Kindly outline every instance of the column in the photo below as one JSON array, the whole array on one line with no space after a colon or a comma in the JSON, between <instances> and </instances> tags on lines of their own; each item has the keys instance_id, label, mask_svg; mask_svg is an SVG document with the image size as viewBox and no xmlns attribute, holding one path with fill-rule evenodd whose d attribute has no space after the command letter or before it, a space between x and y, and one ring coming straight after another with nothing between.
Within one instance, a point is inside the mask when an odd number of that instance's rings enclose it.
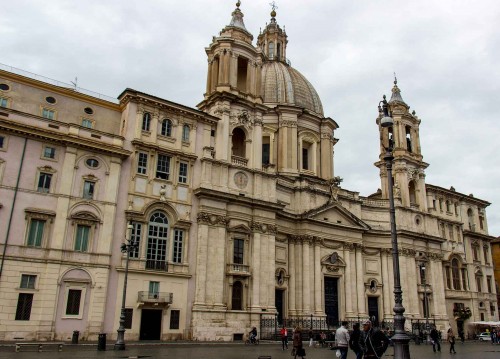
<instances>
[{"instance_id":1,"label":"column","mask_svg":"<svg viewBox=\"0 0 500 359\"><path fill-rule=\"evenodd\" d=\"M392 300L389 282L390 275L389 273L389 269L388 252L384 249L381 256L382 258L382 272L383 294L383 301L384 319L392 315L392 311L391 306Z\"/></svg>"},{"instance_id":2,"label":"column","mask_svg":"<svg viewBox=\"0 0 500 359\"><path fill-rule=\"evenodd\" d=\"M295 282L296 278L295 271L296 266L295 263L295 245L294 240L289 237L288 240L288 266L289 280L288 291L289 307L289 311L290 315L296 314L296 308L295 293L296 289Z\"/></svg>"},{"instance_id":3,"label":"column","mask_svg":"<svg viewBox=\"0 0 500 359\"><path fill-rule=\"evenodd\" d=\"M303 314L303 271L302 273L303 264L302 266L303 246L302 237L296 245L296 249L295 253L296 259L296 272L295 270L296 278L296 291L295 293L297 314Z\"/></svg>"},{"instance_id":4,"label":"column","mask_svg":"<svg viewBox=\"0 0 500 359\"><path fill-rule=\"evenodd\" d=\"M262 123L260 118L254 118L253 139L251 146L247 146L252 149L253 153L253 160L250 166L257 169L262 169Z\"/></svg>"},{"instance_id":5,"label":"column","mask_svg":"<svg viewBox=\"0 0 500 359\"><path fill-rule=\"evenodd\" d=\"M359 245L356 249L356 269L357 277L356 284L357 292L358 314L361 315L367 315L366 308L366 298L364 284L364 270L362 253L362 249Z\"/></svg>"},{"instance_id":6,"label":"column","mask_svg":"<svg viewBox=\"0 0 500 359\"><path fill-rule=\"evenodd\" d=\"M253 247L251 264L252 262L252 297L251 310L254 311L259 310L260 306L260 275L262 275L260 270L261 266L261 234L258 232L253 232L253 238L252 245Z\"/></svg>"},{"instance_id":7,"label":"column","mask_svg":"<svg viewBox=\"0 0 500 359\"><path fill-rule=\"evenodd\" d=\"M222 259L225 258L226 244L226 228L220 225L217 229L217 238L213 240L215 248L215 257L212 258L213 266L214 270L213 275L213 281L210 285L214 287L214 305L218 307L226 307L226 302L224 286L225 286L225 261ZM209 283L212 281L208 281Z\"/></svg>"},{"instance_id":8,"label":"column","mask_svg":"<svg viewBox=\"0 0 500 359\"><path fill-rule=\"evenodd\" d=\"M205 304L206 300L205 298L206 294L207 272L208 238L208 225L199 223L198 226L198 234L197 243L198 249L196 257L196 288L195 293L194 308L198 305Z\"/></svg>"},{"instance_id":9,"label":"column","mask_svg":"<svg viewBox=\"0 0 500 359\"><path fill-rule=\"evenodd\" d=\"M318 239L314 243L314 309L316 316L323 313L321 306L322 300L322 292L321 281L322 277L321 272L321 262L320 243Z\"/></svg>"},{"instance_id":10,"label":"column","mask_svg":"<svg viewBox=\"0 0 500 359\"><path fill-rule=\"evenodd\" d=\"M303 287L302 285L303 291L303 308L304 314L311 314L311 302L310 269L310 241L306 239L303 242L303 252L302 250L303 256L302 271L303 279L302 277Z\"/></svg>"},{"instance_id":11,"label":"column","mask_svg":"<svg viewBox=\"0 0 500 359\"><path fill-rule=\"evenodd\" d=\"M349 248L345 245L343 254L343 258L346 264L345 269L344 275L345 291L345 298L346 318L352 316L353 312L352 305L352 298L351 275L352 268L351 263L349 259L350 252Z\"/></svg>"}]
</instances>

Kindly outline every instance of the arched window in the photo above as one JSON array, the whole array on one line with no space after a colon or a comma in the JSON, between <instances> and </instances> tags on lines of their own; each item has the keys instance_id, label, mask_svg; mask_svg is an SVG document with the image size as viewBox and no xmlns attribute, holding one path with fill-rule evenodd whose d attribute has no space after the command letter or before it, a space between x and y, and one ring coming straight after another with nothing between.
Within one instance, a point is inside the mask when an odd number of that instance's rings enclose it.
<instances>
[{"instance_id":1,"label":"arched window","mask_svg":"<svg viewBox=\"0 0 500 359\"><path fill-rule=\"evenodd\" d=\"M161 127L161 135L169 137L173 136L172 135L172 121L168 119L164 119L162 122Z\"/></svg>"},{"instance_id":2,"label":"arched window","mask_svg":"<svg viewBox=\"0 0 500 359\"><path fill-rule=\"evenodd\" d=\"M412 147L411 132L411 128L410 126L406 126L405 128L406 132L406 138L407 148L408 152L412 152Z\"/></svg>"},{"instance_id":3,"label":"arched window","mask_svg":"<svg viewBox=\"0 0 500 359\"><path fill-rule=\"evenodd\" d=\"M185 142L189 142L189 135L190 129L188 125L184 125L183 127L182 136L182 141Z\"/></svg>"},{"instance_id":4,"label":"arched window","mask_svg":"<svg viewBox=\"0 0 500 359\"><path fill-rule=\"evenodd\" d=\"M278 60L281 60L281 44L279 41L277 44L277 51L276 56Z\"/></svg>"},{"instance_id":5,"label":"arched window","mask_svg":"<svg viewBox=\"0 0 500 359\"><path fill-rule=\"evenodd\" d=\"M232 137L232 155L240 157L245 158L246 152L246 146L245 135L244 131L240 128L236 128L233 130Z\"/></svg>"},{"instance_id":6,"label":"arched window","mask_svg":"<svg viewBox=\"0 0 500 359\"><path fill-rule=\"evenodd\" d=\"M232 290L232 306L232 310L242 310L242 309L243 287L241 281L237 281L233 283Z\"/></svg>"},{"instance_id":7,"label":"arched window","mask_svg":"<svg viewBox=\"0 0 500 359\"><path fill-rule=\"evenodd\" d=\"M146 269L162 270L167 271L167 248L169 224L166 215L162 212L153 212L149 220L148 229L147 256L146 254Z\"/></svg>"},{"instance_id":8,"label":"arched window","mask_svg":"<svg viewBox=\"0 0 500 359\"><path fill-rule=\"evenodd\" d=\"M459 262L456 258L452 260L451 265L452 273L452 277L453 289L457 290L461 290L460 271L459 266Z\"/></svg>"},{"instance_id":9,"label":"arched window","mask_svg":"<svg viewBox=\"0 0 500 359\"><path fill-rule=\"evenodd\" d=\"M270 42L268 46L268 53L269 59L273 59L274 57L274 43L272 42Z\"/></svg>"},{"instance_id":10,"label":"arched window","mask_svg":"<svg viewBox=\"0 0 500 359\"><path fill-rule=\"evenodd\" d=\"M409 188L410 204L412 204L416 205L417 203L416 192L415 183L413 180L409 182Z\"/></svg>"},{"instance_id":11,"label":"arched window","mask_svg":"<svg viewBox=\"0 0 500 359\"><path fill-rule=\"evenodd\" d=\"M150 113L146 112L143 114L142 129L144 131L150 131L151 115Z\"/></svg>"}]
</instances>

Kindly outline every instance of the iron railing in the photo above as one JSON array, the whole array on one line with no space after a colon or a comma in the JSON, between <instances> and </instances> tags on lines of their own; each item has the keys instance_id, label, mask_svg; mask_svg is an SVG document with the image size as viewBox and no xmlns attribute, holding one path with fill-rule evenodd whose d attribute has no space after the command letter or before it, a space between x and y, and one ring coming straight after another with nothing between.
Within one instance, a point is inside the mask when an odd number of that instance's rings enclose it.
<instances>
[{"instance_id":1,"label":"iron railing","mask_svg":"<svg viewBox=\"0 0 500 359\"><path fill-rule=\"evenodd\" d=\"M159 292L139 291L138 294L138 302L147 303L154 303L171 304L173 301L173 293Z\"/></svg>"},{"instance_id":2,"label":"iron railing","mask_svg":"<svg viewBox=\"0 0 500 359\"><path fill-rule=\"evenodd\" d=\"M146 262L145 269L153 270L168 271L168 264L166 261L154 260L147 259Z\"/></svg>"}]
</instances>

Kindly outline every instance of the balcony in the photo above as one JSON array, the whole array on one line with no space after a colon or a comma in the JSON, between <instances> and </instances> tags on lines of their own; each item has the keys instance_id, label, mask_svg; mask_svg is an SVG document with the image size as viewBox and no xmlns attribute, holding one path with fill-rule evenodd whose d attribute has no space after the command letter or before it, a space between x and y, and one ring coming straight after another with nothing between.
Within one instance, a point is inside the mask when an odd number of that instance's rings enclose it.
<instances>
[{"instance_id":1,"label":"balcony","mask_svg":"<svg viewBox=\"0 0 500 359\"><path fill-rule=\"evenodd\" d=\"M173 293L159 292L139 291L138 294L138 302L141 303L152 303L156 305L167 305L172 303L173 301Z\"/></svg>"},{"instance_id":2,"label":"balcony","mask_svg":"<svg viewBox=\"0 0 500 359\"><path fill-rule=\"evenodd\" d=\"M164 271L168 271L168 263L165 261L153 260L147 259L146 262L145 269L151 270Z\"/></svg>"},{"instance_id":3,"label":"balcony","mask_svg":"<svg viewBox=\"0 0 500 359\"><path fill-rule=\"evenodd\" d=\"M249 276L250 276L250 272L249 265L230 263L231 264L227 264L227 274L230 275Z\"/></svg>"},{"instance_id":4,"label":"balcony","mask_svg":"<svg viewBox=\"0 0 500 359\"><path fill-rule=\"evenodd\" d=\"M248 159L243 157L232 155L231 158L232 165L233 164L246 167L248 163Z\"/></svg>"}]
</instances>

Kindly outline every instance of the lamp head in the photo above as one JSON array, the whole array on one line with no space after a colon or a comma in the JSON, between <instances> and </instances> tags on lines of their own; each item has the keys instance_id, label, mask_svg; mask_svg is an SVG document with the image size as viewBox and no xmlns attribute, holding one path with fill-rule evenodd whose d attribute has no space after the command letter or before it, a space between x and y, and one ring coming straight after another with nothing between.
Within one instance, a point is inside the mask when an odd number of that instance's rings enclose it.
<instances>
[{"instance_id":1,"label":"lamp head","mask_svg":"<svg viewBox=\"0 0 500 359\"><path fill-rule=\"evenodd\" d=\"M389 113L387 100L385 95L383 95L383 100L379 102L379 113L383 113L383 117L381 119L380 123L382 127L392 127L394 123L394 120L390 117ZM381 104L383 105L381 107L380 103Z\"/></svg>"}]
</instances>

